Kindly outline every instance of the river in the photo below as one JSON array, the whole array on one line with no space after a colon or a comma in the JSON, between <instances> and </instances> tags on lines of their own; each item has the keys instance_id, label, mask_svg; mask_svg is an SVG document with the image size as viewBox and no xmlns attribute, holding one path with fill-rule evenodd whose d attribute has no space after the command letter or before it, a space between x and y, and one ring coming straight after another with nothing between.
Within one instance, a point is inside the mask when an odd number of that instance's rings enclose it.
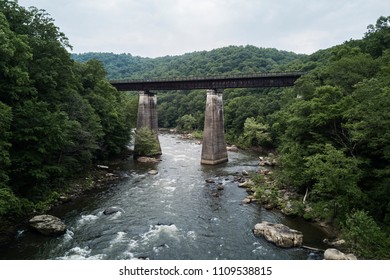
<instances>
[{"instance_id":1,"label":"river","mask_svg":"<svg viewBox=\"0 0 390 280\"><path fill-rule=\"evenodd\" d=\"M286 217L278 211L269 211L256 204L241 204L247 192L239 187L233 176L237 172L258 170L258 155L242 152L229 152L229 162L218 166L200 166L201 145L191 140L181 140L178 135L162 134L160 140L163 153L159 164L141 164L130 159L121 165L123 179L101 191L86 194L55 209L52 214L59 216L69 226L66 235L55 238L45 237L27 229L19 231L15 241L6 248L2 248L0 259L167 259L196 259L226 259L230 260L261 259L275 260L308 259L310 253L302 248L282 249L252 234L252 230L255 224L262 221L278 222L303 232L305 246L323 247L322 241L325 235L317 226L298 218ZM104 215L103 211L112 205L124 209L112 215ZM151 169L156 169L159 174L150 176L147 172ZM213 178L217 184L205 183L206 178ZM224 186L223 190L217 190L218 183Z\"/></svg>"}]
</instances>

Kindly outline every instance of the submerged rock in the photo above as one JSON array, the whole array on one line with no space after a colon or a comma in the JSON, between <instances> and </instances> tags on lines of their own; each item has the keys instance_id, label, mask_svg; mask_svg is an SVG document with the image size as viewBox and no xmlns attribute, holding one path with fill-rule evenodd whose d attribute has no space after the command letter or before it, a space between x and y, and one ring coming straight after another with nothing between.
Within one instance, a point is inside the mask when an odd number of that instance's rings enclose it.
<instances>
[{"instance_id":1,"label":"submerged rock","mask_svg":"<svg viewBox=\"0 0 390 280\"><path fill-rule=\"evenodd\" d=\"M156 170L152 170L148 171L148 174L151 175L157 175L158 173L158 171Z\"/></svg>"},{"instance_id":2,"label":"submerged rock","mask_svg":"<svg viewBox=\"0 0 390 280\"><path fill-rule=\"evenodd\" d=\"M65 224L62 222L60 218L50 215L37 215L39 216L35 216L31 219L29 221L30 226L36 230L44 235L49 236L56 236L61 235L65 233L67 228Z\"/></svg>"},{"instance_id":3,"label":"submerged rock","mask_svg":"<svg viewBox=\"0 0 390 280\"><path fill-rule=\"evenodd\" d=\"M255 225L254 231L253 231L255 235L262 236L268 241L272 242L278 246L286 248L301 246L303 241L303 234L296 230L291 229L283 224L275 224L264 221Z\"/></svg>"},{"instance_id":4,"label":"submerged rock","mask_svg":"<svg viewBox=\"0 0 390 280\"><path fill-rule=\"evenodd\" d=\"M118 212L124 212L122 208L116 207L109 207L107 208L103 211L104 216L105 215L111 215Z\"/></svg>"}]
</instances>

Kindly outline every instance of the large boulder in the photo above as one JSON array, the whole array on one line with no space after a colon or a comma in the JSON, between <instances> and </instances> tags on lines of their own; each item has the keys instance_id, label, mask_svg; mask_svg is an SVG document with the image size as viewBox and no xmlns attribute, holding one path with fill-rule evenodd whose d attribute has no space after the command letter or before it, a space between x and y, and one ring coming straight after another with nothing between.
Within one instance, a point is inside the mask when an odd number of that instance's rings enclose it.
<instances>
[{"instance_id":1,"label":"large boulder","mask_svg":"<svg viewBox=\"0 0 390 280\"><path fill-rule=\"evenodd\" d=\"M39 216L35 216L31 219L29 221L30 226L36 230L44 235L49 236L56 236L61 235L65 233L67 228L65 224L62 222L60 218L50 215L37 215Z\"/></svg>"},{"instance_id":2,"label":"large boulder","mask_svg":"<svg viewBox=\"0 0 390 280\"><path fill-rule=\"evenodd\" d=\"M291 229L283 224L276 224L263 221L263 222L256 224L253 231L255 235L259 236L263 236L267 241L272 242L278 246L286 248L301 246L303 241L303 234L296 230Z\"/></svg>"},{"instance_id":3,"label":"large boulder","mask_svg":"<svg viewBox=\"0 0 390 280\"><path fill-rule=\"evenodd\" d=\"M355 260L358 258L352 254L345 254L342 252L334 248L330 248L324 251L324 259L327 260Z\"/></svg>"}]
</instances>

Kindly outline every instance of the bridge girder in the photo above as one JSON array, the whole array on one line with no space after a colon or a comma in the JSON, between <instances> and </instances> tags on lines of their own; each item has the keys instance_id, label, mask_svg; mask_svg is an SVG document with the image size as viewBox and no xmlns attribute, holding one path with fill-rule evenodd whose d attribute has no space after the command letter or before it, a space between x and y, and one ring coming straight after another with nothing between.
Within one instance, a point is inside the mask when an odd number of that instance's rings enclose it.
<instances>
[{"instance_id":1,"label":"bridge girder","mask_svg":"<svg viewBox=\"0 0 390 280\"><path fill-rule=\"evenodd\" d=\"M165 79L139 80L113 80L109 82L119 91L137 91L160 90L182 90L205 89L245 88L276 87L286 87L293 86L296 80L304 74L303 72L287 72L283 73L269 73L249 75L226 76L222 77L207 77L203 78L199 77L187 78Z\"/></svg>"}]
</instances>

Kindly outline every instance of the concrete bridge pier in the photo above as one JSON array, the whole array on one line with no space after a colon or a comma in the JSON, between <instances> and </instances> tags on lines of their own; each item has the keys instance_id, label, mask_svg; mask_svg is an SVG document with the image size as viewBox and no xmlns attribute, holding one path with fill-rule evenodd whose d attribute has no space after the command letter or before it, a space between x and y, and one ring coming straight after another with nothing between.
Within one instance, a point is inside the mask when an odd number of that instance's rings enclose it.
<instances>
[{"instance_id":1,"label":"concrete bridge pier","mask_svg":"<svg viewBox=\"0 0 390 280\"><path fill-rule=\"evenodd\" d=\"M139 100L137 118L137 131L143 128L147 128L154 132L156 136L156 140L158 144L158 151L155 155L161 155L161 148L160 143L158 137L158 129L157 106L157 95L147 90L145 91L139 91ZM137 138L136 138L134 150L137 151Z\"/></svg>"},{"instance_id":2,"label":"concrete bridge pier","mask_svg":"<svg viewBox=\"0 0 390 280\"><path fill-rule=\"evenodd\" d=\"M212 165L223 163L228 161L228 157L227 152L224 131L224 119L223 110L222 91L213 89L214 90L207 90L207 95L205 115L204 130L203 142L202 147L201 164Z\"/></svg>"}]
</instances>

